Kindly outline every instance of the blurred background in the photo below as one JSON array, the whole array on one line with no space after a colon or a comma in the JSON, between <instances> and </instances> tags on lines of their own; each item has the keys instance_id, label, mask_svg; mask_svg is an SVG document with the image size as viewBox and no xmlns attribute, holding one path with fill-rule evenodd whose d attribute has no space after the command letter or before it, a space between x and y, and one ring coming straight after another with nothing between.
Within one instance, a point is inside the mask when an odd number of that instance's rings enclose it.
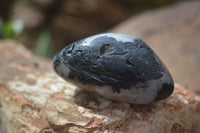
<instances>
[{"instance_id":1,"label":"blurred background","mask_svg":"<svg viewBox=\"0 0 200 133\"><path fill-rule=\"evenodd\" d=\"M10 38L17 39L21 41L30 49L40 56L51 57L55 54L55 52L61 49L70 43L85 37L102 32L104 32L118 24L124 20L135 14L143 12L143 11L164 6L171 4L175 2L179 2L181 0L0 0L0 29L1 39Z\"/></svg>"},{"instance_id":2,"label":"blurred background","mask_svg":"<svg viewBox=\"0 0 200 133\"><path fill-rule=\"evenodd\" d=\"M163 61L169 69L176 82L188 88L200 93L200 87L198 82L200 81L200 74L199 70L200 66L200 0L0 0L0 40L13 39L23 43L25 47L29 49L39 56L50 58L58 51L73 42L91 35L103 32L117 32L129 34L141 38L154 50Z\"/></svg>"}]
</instances>

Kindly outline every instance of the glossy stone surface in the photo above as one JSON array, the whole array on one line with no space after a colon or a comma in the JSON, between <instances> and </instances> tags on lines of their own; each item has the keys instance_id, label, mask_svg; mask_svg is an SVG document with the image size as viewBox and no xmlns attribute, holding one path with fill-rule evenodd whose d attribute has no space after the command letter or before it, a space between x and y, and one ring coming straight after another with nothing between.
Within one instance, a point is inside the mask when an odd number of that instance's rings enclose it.
<instances>
[{"instance_id":1,"label":"glossy stone surface","mask_svg":"<svg viewBox=\"0 0 200 133\"><path fill-rule=\"evenodd\" d=\"M53 66L58 75L59 75L67 81L71 82L79 87L84 89L90 91L94 92L102 96L113 100L137 104L147 104L157 100L161 100L168 97L172 94L174 87L174 83L172 78L169 72L165 66L152 50L141 40L135 37L123 34L115 33L106 33L104 34L100 34L89 37L73 43L64 48L62 51L56 54L53 60Z\"/></svg>"}]
</instances>

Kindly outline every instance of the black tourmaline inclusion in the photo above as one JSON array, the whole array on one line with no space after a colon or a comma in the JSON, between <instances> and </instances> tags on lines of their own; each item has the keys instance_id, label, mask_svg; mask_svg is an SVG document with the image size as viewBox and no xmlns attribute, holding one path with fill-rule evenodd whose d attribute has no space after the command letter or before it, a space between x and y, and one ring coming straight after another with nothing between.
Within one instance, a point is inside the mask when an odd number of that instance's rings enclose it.
<instances>
[{"instance_id":1,"label":"black tourmaline inclusion","mask_svg":"<svg viewBox=\"0 0 200 133\"><path fill-rule=\"evenodd\" d=\"M60 62L69 69L68 75L61 75L64 79L74 80L74 79L78 80L81 84L86 85L95 85L100 87L107 86L111 86L113 91L120 93L120 89L128 90L132 89L135 85L135 89L143 87L149 88L149 84L144 84L150 81L164 82L159 86L156 99L160 100L169 96L173 91L173 79L164 65L148 45L140 39L126 35L122 34L114 33L107 33L105 34L101 34L84 39L76 42L69 45L60 52L54 57L54 70L59 71L56 69ZM163 78L164 81L158 80L167 75L166 79ZM62 73L61 71L57 73Z\"/></svg>"}]
</instances>

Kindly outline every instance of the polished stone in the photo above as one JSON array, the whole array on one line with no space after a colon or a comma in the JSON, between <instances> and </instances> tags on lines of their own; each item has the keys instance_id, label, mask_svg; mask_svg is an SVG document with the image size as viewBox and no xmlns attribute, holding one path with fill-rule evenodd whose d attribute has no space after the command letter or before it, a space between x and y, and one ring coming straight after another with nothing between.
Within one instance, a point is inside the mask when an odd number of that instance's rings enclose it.
<instances>
[{"instance_id":1,"label":"polished stone","mask_svg":"<svg viewBox=\"0 0 200 133\"><path fill-rule=\"evenodd\" d=\"M53 60L53 66L58 75L59 75L67 81L71 82L79 87L84 89L98 94L102 96L113 100L137 104L145 104L150 103L154 101L161 100L168 97L172 94L174 87L174 83L172 78L169 72L165 66L162 62L156 55L150 47L144 42L138 38L123 34L115 33L106 33L104 34L100 34L89 37L73 43L64 48L62 51L56 54Z\"/></svg>"}]
</instances>

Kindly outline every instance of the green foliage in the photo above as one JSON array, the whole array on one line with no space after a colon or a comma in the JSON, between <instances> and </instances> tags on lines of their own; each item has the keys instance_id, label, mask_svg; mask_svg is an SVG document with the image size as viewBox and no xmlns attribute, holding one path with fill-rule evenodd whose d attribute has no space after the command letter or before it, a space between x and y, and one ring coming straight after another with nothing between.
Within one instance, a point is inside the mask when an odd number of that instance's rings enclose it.
<instances>
[{"instance_id":1,"label":"green foliage","mask_svg":"<svg viewBox=\"0 0 200 133\"><path fill-rule=\"evenodd\" d=\"M38 39L36 43L36 48L35 46L34 52L36 55L44 57L49 57L47 58L52 57L53 57L54 51L52 40L52 35L50 30L48 29L44 29L40 34Z\"/></svg>"},{"instance_id":2,"label":"green foliage","mask_svg":"<svg viewBox=\"0 0 200 133\"><path fill-rule=\"evenodd\" d=\"M18 39L20 36L24 28L23 22L18 20L13 21L5 22L1 19L0 20L0 38L4 39L9 38L14 39Z\"/></svg>"}]
</instances>

